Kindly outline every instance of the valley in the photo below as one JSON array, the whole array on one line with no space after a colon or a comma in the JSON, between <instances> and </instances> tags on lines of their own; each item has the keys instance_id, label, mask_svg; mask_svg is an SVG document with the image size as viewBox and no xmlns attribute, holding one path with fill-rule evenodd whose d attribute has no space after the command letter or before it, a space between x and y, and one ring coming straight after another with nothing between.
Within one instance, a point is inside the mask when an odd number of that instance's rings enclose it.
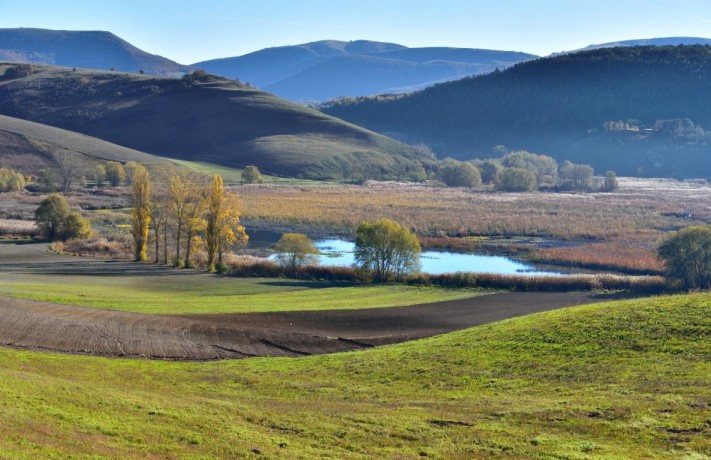
<instances>
[{"instance_id":1,"label":"valley","mask_svg":"<svg viewBox=\"0 0 711 460\"><path fill-rule=\"evenodd\" d=\"M150 2L52 3L41 0L0 6L0 458L181 458L702 459L711 458L711 116L711 39L703 38L711 12L705 5L598 2L594 5L518 2L329 2Z\"/></svg>"}]
</instances>

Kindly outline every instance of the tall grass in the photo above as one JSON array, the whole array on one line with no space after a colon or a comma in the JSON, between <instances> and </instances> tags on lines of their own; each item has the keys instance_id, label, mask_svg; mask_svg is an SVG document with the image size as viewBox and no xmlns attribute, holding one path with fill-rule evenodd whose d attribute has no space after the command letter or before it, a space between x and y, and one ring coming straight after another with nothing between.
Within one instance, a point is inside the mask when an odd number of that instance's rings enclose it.
<instances>
[{"instance_id":1,"label":"tall grass","mask_svg":"<svg viewBox=\"0 0 711 460\"><path fill-rule=\"evenodd\" d=\"M665 278L657 276L588 275L542 276L484 274L465 272L459 273L432 275L421 273L410 278L407 283L418 285L431 285L456 288L470 288L474 287L512 290L521 291L547 291L556 292L606 290L626 290L638 292L657 293L666 290Z\"/></svg>"}]
</instances>

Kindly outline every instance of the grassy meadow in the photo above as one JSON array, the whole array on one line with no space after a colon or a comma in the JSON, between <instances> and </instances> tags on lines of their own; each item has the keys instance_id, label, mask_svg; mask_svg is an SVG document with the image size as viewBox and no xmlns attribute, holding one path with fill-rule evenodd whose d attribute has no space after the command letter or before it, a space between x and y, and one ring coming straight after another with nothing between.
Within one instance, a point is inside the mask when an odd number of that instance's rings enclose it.
<instances>
[{"instance_id":1,"label":"grassy meadow","mask_svg":"<svg viewBox=\"0 0 711 460\"><path fill-rule=\"evenodd\" d=\"M508 320L432 338L358 352L291 359L259 359L190 363L87 357L0 348L0 458L72 457L77 458L442 458L673 458L702 459L711 457L711 295L699 294L626 301L565 309Z\"/></svg>"},{"instance_id":2,"label":"grassy meadow","mask_svg":"<svg viewBox=\"0 0 711 460\"><path fill-rule=\"evenodd\" d=\"M186 272L158 270L154 276L137 275L103 276L54 274L0 273L0 296L4 296L99 308L106 308L150 314L188 314L233 313L378 308L409 305L464 298L495 291L452 289L398 285L358 285L265 278L236 278Z\"/></svg>"}]
</instances>

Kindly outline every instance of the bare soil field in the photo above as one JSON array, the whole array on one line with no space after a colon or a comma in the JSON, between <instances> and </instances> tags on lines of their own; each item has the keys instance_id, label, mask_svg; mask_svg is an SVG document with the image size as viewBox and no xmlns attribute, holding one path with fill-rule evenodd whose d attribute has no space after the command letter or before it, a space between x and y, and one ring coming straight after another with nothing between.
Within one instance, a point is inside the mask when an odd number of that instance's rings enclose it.
<instances>
[{"instance_id":1,"label":"bare soil field","mask_svg":"<svg viewBox=\"0 0 711 460\"><path fill-rule=\"evenodd\" d=\"M572 305L595 302L605 298L585 293L506 293L406 307L345 311L296 312L269 314L198 315L174 317L146 315L119 311L47 303L0 297L0 344L15 347L112 356L126 356L165 359L198 360L260 356L298 356L340 352L415 339L448 332L503 319Z\"/></svg>"}]
</instances>

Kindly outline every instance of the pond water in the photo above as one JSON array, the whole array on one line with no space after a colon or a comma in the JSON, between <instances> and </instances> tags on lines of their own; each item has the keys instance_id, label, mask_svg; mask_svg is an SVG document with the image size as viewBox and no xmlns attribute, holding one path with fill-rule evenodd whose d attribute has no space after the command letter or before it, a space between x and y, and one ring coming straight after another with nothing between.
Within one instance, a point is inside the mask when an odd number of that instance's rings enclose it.
<instances>
[{"instance_id":1,"label":"pond water","mask_svg":"<svg viewBox=\"0 0 711 460\"><path fill-rule=\"evenodd\" d=\"M430 274L436 274L460 272L472 272L502 274L551 275L562 274L562 271L555 271L538 268L532 264L505 257L473 254L465 254L435 251L424 251L421 255L421 271ZM354 263L354 252L355 243L340 239L332 238L314 241L321 254L319 258L321 265L349 266Z\"/></svg>"}]
</instances>

